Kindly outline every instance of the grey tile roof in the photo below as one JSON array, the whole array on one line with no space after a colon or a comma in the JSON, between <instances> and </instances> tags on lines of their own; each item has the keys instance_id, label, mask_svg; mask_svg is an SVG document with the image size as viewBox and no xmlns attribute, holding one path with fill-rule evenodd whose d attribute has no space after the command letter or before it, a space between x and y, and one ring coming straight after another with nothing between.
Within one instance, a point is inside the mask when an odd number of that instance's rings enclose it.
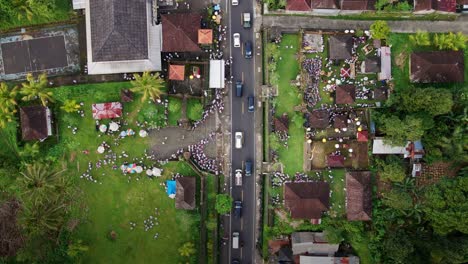
<instances>
[{"instance_id":1,"label":"grey tile roof","mask_svg":"<svg viewBox=\"0 0 468 264\"><path fill-rule=\"evenodd\" d=\"M89 0L91 28L92 53L93 61L112 61L139 60L148 58L147 7L146 0Z\"/></svg>"}]
</instances>

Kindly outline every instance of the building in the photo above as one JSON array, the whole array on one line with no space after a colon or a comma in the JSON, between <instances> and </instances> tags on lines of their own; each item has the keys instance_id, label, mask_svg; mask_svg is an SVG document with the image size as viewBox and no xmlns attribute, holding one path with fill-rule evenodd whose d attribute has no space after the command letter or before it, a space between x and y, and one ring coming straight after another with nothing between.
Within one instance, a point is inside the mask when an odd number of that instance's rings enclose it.
<instances>
[{"instance_id":1,"label":"building","mask_svg":"<svg viewBox=\"0 0 468 264\"><path fill-rule=\"evenodd\" d=\"M414 83L459 83L464 82L464 58L463 51L430 51L428 52L413 52L410 57L410 80Z\"/></svg>"},{"instance_id":2,"label":"building","mask_svg":"<svg viewBox=\"0 0 468 264\"><path fill-rule=\"evenodd\" d=\"M375 88L372 92L373 96L373 99L380 101L383 101L388 99L388 88L384 87L377 87L379 88Z\"/></svg>"},{"instance_id":3,"label":"building","mask_svg":"<svg viewBox=\"0 0 468 264\"><path fill-rule=\"evenodd\" d=\"M371 180L371 176L369 171L354 171L350 172L346 172L346 207L347 219L350 221L367 221L371 220L372 208L372 195Z\"/></svg>"},{"instance_id":4,"label":"building","mask_svg":"<svg viewBox=\"0 0 468 264\"><path fill-rule=\"evenodd\" d=\"M299 258L299 263L302 264L359 264L360 262L358 257L356 256L341 257L327 256L315 256L301 255Z\"/></svg>"},{"instance_id":5,"label":"building","mask_svg":"<svg viewBox=\"0 0 468 264\"><path fill-rule=\"evenodd\" d=\"M424 153L424 149L421 141L416 141L414 142L408 141L405 146L393 146L385 142L384 138L375 138L373 141L373 146L372 153L376 155L388 155L392 154L397 155L403 155L404 158L419 159L423 157Z\"/></svg>"},{"instance_id":6,"label":"building","mask_svg":"<svg viewBox=\"0 0 468 264\"><path fill-rule=\"evenodd\" d=\"M199 29L198 32L198 44L203 45L211 45L213 42L213 33L212 29Z\"/></svg>"},{"instance_id":7,"label":"building","mask_svg":"<svg viewBox=\"0 0 468 264\"><path fill-rule=\"evenodd\" d=\"M285 206L290 213L292 218L297 219L321 219L322 213L328 211L329 207L330 187L327 182L292 182L284 184L284 200Z\"/></svg>"},{"instance_id":8,"label":"building","mask_svg":"<svg viewBox=\"0 0 468 264\"><path fill-rule=\"evenodd\" d=\"M201 15L192 13L173 13L169 14L165 14L161 15L162 29L163 36L162 49L163 52L202 52L198 44L199 38L199 31L201 28Z\"/></svg>"},{"instance_id":9,"label":"building","mask_svg":"<svg viewBox=\"0 0 468 264\"><path fill-rule=\"evenodd\" d=\"M329 125L329 114L327 110L315 110L310 113L306 114L306 118L308 119L308 125L310 128L323 129L327 128Z\"/></svg>"},{"instance_id":10,"label":"building","mask_svg":"<svg viewBox=\"0 0 468 264\"><path fill-rule=\"evenodd\" d=\"M311 0L287 0L286 6L286 10L295 11L311 11Z\"/></svg>"},{"instance_id":11,"label":"building","mask_svg":"<svg viewBox=\"0 0 468 264\"><path fill-rule=\"evenodd\" d=\"M381 61L379 57L375 56L371 56L369 57L365 57L367 58L363 61L363 65L361 65L361 68L363 73L376 73L380 72L380 65Z\"/></svg>"},{"instance_id":12,"label":"building","mask_svg":"<svg viewBox=\"0 0 468 264\"><path fill-rule=\"evenodd\" d=\"M443 12L454 13L456 10L456 4L457 4L456 0L414 0L414 12L417 13L427 13L436 11Z\"/></svg>"},{"instance_id":13,"label":"building","mask_svg":"<svg viewBox=\"0 0 468 264\"><path fill-rule=\"evenodd\" d=\"M274 131L277 132L281 133L288 134L289 122L289 118L287 114L288 113L283 113L283 115L278 118L277 117L273 117L273 123Z\"/></svg>"},{"instance_id":14,"label":"building","mask_svg":"<svg viewBox=\"0 0 468 264\"><path fill-rule=\"evenodd\" d=\"M86 30L88 74L105 74L150 71L161 71L161 45L162 27L153 23L153 1L139 0L130 1L124 0L103 1L101 0L87 0L85 4Z\"/></svg>"},{"instance_id":15,"label":"building","mask_svg":"<svg viewBox=\"0 0 468 264\"><path fill-rule=\"evenodd\" d=\"M175 207L178 209L193 210L196 206L196 196L195 198L196 190L196 177L180 177L176 179L176 188Z\"/></svg>"},{"instance_id":16,"label":"building","mask_svg":"<svg viewBox=\"0 0 468 264\"><path fill-rule=\"evenodd\" d=\"M338 104L353 104L355 100L356 96L356 90L354 85L348 85L340 85L336 87L335 98L335 103Z\"/></svg>"},{"instance_id":17,"label":"building","mask_svg":"<svg viewBox=\"0 0 468 264\"><path fill-rule=\"evenodd\" d=\"M291 243L293 254L295 255L306 254L324 256L333 256L338 249L340 244L329 244L326 238L326 232L295 232L291 234Z\"/></svg>"},{"instance_id":18,"label":"building","mask_svg":"<svg viewBox=\"0 0 468 264\"><path fill-rule=\"evenodd\" d=\"M343 128L347 128L348 124L347 122L348 118L347 115L340 114L335 116L334 117L333 124L334 128L343 129Z\"/></svg>"},{"instance_id":19,"label":"building","mask_svg":"<svg viewBox=\"0 0 468 264\"><path fill-rule=\"evenodd\" d=\"M42 106L26 106L24 107L20 107L20 119L21 123L22 139L27 141L32 140L39 140L43 141L48 137L52 135L51 114L50 109L46 107Z\"/></svg>"},{"instance_id":20,"label":"building","mask_svg":"<svg viewBox=\"0 0 468 264\"><path fill-rule=\"evenodd\" d=\"M375 5L376 1L374 0L341 0L340 7L341 5L341 10L354 10L358 11L367 10L375 10Z\"/></svg>"},{"instance_id":21,"label":"building","mask_svg":"<svg viewBox=\"0 0 468 264\"><path fill-rule=\"evenodd\" d=\"M342 60L351 59L352 55L353 41L353 36L351 35L331 35L328 40L329 44L329 59L334 60Z\"/></svg>"},{"instance_id":22,"label":"building","mask_svg":"<svg viewBox=\"0 0 468 264\"><path fill-rule=\"evenodd\" d=\"M333 168L342 168L345 166L344 161L345 161L344 156L340 155L329 155L327 158L327 166Z\"/></svg>"},{"instance_id":23,"label":"building","mask_svg":"<svg viewBox=\"0 0 468 264\"><path fill-rule=\"evenodd\" d=\"M169 66L169 80L181 81L185 80L185 65L181 65L171 64Z\"/></svg>"}]
</instances>

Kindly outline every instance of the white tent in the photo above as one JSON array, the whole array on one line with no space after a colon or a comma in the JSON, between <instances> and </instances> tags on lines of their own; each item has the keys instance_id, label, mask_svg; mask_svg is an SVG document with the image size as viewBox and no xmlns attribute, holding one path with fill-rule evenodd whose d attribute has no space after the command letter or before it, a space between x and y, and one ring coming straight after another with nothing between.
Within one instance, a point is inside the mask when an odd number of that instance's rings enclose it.
<instances>
[{"instance_id":1,"label":"white tent","mask_svg":"<svg viewBox=\"0 0 468 264\"><path fill-rule=\"evenodd\" d=\"M209 84L209 88L224 88L225 82L224 83L225 77L225 61L223 60L210 60L210 67Z\"/></svg>"}]
</instances>

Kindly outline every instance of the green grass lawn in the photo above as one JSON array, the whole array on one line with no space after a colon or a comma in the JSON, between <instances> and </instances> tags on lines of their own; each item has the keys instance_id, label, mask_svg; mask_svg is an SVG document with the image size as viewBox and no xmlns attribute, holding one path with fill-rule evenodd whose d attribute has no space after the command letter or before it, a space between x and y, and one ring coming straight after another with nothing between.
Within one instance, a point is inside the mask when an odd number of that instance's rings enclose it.
<instances>
[{"instance_id":1,"label":"green grass lawn","mask_svg":"<svg viewBox=\"0 0 468 264\"><path fill-rule=\"evenodd\" d=\"M193 121L196 121L201 119L203 114L203 106L200 99L195 98L191 98L187 100L187 118L188 118Z\"/></svg>"},{"instance_id":2,"label":"green grass lawn","mask_svg":"<svg viewBox=\"0 0 468 264\"><path fill-rule=\"evenodd\" d=\"M331 195L330 202L331 208L329 212L330 215L336 214L337 215L345 215L345 200L346 192L344 191L345 185L345 169L334 169L331 174L324 172L323 180L330 184L330 189L332 193ZM328 177L328 175L332 175L332 178Z\"/></svg>"},{"instance_id":3,"label":"green grass lawn","mask_svg":"<svg viewBox=\"0 0 468 264\"><path fill-rule=\"evenodd\" d=\"M292 175L296 172L303 170L303 161L302 157L303 153L303 144L305 132L302 126L303 121L303 117L295 112L294 113L293 107L302 103L302 95L296 87L290 85L290 80L294 80L299 72L299 64L295 56L300 47L299 39L297 34L284 34L279 47L281 60L278 64L277 69L279 76L279 82L278 87L279 91L279 95L276 99L276 115L279 116L287 112L290 119L289 132L290 138L288 141L288 148L281 147L278 152L280 161L284 164L285 173Z\"/></svg>"},{"instance_id":4,"label":"green grass lawn","mask_svg":"<svg viewBox=\"0 0 468 264\"><path fill-rule=\"evenodd\" d=\"M173 126L177 126L177 121L181 119L181 114L182 100L178 98L174 97L169 97L169 105L174 104L179 104L178 111L172 111L170 106L169 108L169 114L168 121L169 125Z\"/></svg>"},{"instance_id":5,"label":"green grass lawn","mask_svg":"<svg viewBox=\"0 0 468 264\"><path fill-rule=\"evenodd\" d=\"M91 175L96 179L97 183L78 178L87 169L89 161L94 162L104 159L104 154L95 153L100 142L105 141L110 145L113 152L120 156L124 150L129 157L118 157L115 165L119 166L125 162L132 162L134 158L143 159L144 165L151 166L153 162L144 158L145 151L150 147L148 138L142 138L137 135L120 140L118 146L113 145L116 135L101 135L95 129L95 120L91 119L91 103L120 101L120 89L129 87L130 83L105 83L63 87L54 90L59 105L66 99L73 99L84 103L85 118L80 117L77 113L68 114L58 109L59 115L55 118L59 125L59 143L44 151L48 157L64 158L68 163L68 175L75 178L82 191L81 197L77 198L81 205L76 208L73 214L82 221L75 235L90 247L84 256L84 263L152 263L157 259L157 263L177 263L186 261L179 256L178 249L185 242L192 242L198 247L200 217L198 209L191 212L175 209L175 202L167 196L161 183L177 172L185 176L195 176L195 174L185 162L171 162L163 166L164 170L163 177L151 180L141 174L123 175L120 170L113 170L110 164L91 171ZM137 94L134 102L124 104L124 117L138 117L148 108L159 109L152 103L141 103ZM159 224L145 233L143 221L151 215L158 218ZM123 128L132 128L137 134L140 128L134 123L130 123ZM111 230L117 232L117 238L113 241L107 237ZM69 126L78 127L78 131L75 136ZM136 222L136 229L130 230L130 222ZM163 115L162 111L149 116ZM153 238L156 232L160 234L158 239ZM155 207L160 211L159 215L155 215ZM193 255L192 264L197 257ZM89 154L82 153L89 149Z\"/></svg>"}]
</instances>

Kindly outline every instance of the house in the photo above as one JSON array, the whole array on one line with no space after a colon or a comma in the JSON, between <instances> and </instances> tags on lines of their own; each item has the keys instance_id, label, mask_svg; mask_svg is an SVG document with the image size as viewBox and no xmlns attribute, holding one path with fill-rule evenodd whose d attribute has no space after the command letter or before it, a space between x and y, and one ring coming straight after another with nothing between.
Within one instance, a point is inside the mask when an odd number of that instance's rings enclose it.
<instances>
[{"instance_id":1,"label":"house","mask_svg":"<svg viewBox=\"0 0 468 264\"><path fill-rule=\"evenodd\" d=\"M355 100L356 96L356 90L354 85L353 85L347 84L349 85L340 85L336 87L335 98L335 103L338 104L353 104Z\"/></svg>"},{"instance_id":2,"label":"house","mask_svg":"<svg viewBox=\"0 0 468 264\"><path fill-rule=\"evenodd\" d=\"M343 128L347 128L348 124L347 123L348 117L349 116L340 114L341 115L338 115L334 116L333 124L334 128L343 129Z\"/></svg>"},{"instance_id":3,"label":"house","mask_svg":"<svg viewBox=\"0 0 468 264\"><path fill-rule=\"evenodd\" d=\"M201 28L201 15L192 13L172 13L170 14L165 14L161 15L162 31L163 35L162 50L164 52L202 52L198 44L198 32Z\"/></svg>"},{"instance_id":4,"label":"house","mask_svg":"<svg viewBox=\"0 0 468 264\"><path fill-rule=\"evenodd\" d=\"M376 0L341 0L340 7L341 5L341 10L354 10L358 11L367 10L375 10L375 6Z\"/></svg>"},{"instance_id":5,"label":"house","mask_svg":"<svg viewBox=\"0 0 468 264\"><path fill-rule=\"evenodd\" d=\"M286 10L295 11L310 11L311 9L311 0L287 0L286 6Z\"/></svg>"},{"instance_id":6,"label":"house","mask_svg":"<svg viewBox=\"0 0 468 264\"><path fill-rule=\"evenodd\" d=\"M48 137L52 135L51 114L50 109L46 107L42 106L27 106L23 107L20 107L20 119L21 123L22 139L27 141L32 140L44 140Z\"/></svg>"},{"instance_id":7,"label":"house","mask_svg":"<svg viewBox=\"0 0 468 264\"><path fill-rule=\"evenodd\" d=\"M464 82L464 58L463 51L430 51L428 52L413 52L410 57L410 80L414 83L459 83Z\"/></svg>"},{"instance_id":8,"label":"house","mask_svg":"<svg viewBox=\"0 0 468 264\"><path fill-rule=\"evenodd\" d=\"M278 263L281 264L292 264L294 263L294 259L293 254L291 247L287 246L282 246L278 252Z\"/></svg>"},{"instance_id":9,"label":"house","mask_svg":"<svg viewBox=\"0 0 468 264\"><path fill-rule=\"evenodd\" d=\"M176 179L176 186L175 207L178 209L193 210L196 206L196 200L195 196L196 192L196 177L180 177Z\"/></svg>"},{"instance_id":10,"label":"house","mask_svg":"<svg viewBox=\"0 0 468 264\"><path fill-rule=\"evenodd\" d=\"M337 168L343 168L344 166L344 156L340 155L329 155L327 158L327 165L328 167Z\"/></svg>"},{"instance_id":11,"label":"house","mask_svg":"<svg viewBox=\"0 0 468 264\"><path fill-rule=\"evenodd\" d=\"M330 187L328 182L291 182L284 185L284 199L285 207L290 211L292 219L321 219L322 212L328 211L329 207Z\"/></svg>"},{"instance_id":12,"label":"house","mask_svg":"<svg viewBox=\"0 0 468 264\"><path fill-rule=\"evenodd\" d=\"M273 117L273 125L275 132L283 133L287 134L288 132L289 122L289 118L287 113L283 113L283 114L281 117L277 118L278 117Z\"/></svg>"},{"instance_id":13,"label":"house","mask_svg":"<svg viewBox=\"0 0 468 264\"><path fill-rule=\"evenodd\" d=\"M86 0L85 5L87 53L88 74L107 74L133 72L154 71L161 71L161 45L162 27L153 23L153 9L151 1L141 0L136 0L132 1L122 0L105 1L99 0Z\"/></svg>"},{"instance_id":14,"label":"house","mask_svg":"<svg viewBox=\"0 0 468 264\"><path fill-rule=\"evenodd\" d=\"M408 141L405 146L393 146L385 142L384 138L375 138L373 141L373 148L372 153L376 155L387 155L391 154L402 155L406 158L417 159L421 159L424 154L424 149L421 141L416 141L414 142Z\"/></svg>"},{"instance_id":15,"label":"house","mask_svg":"<svg viewBox=\"0 0 468 264\"><path fill-rule=\"evenodd\" d=\"M355 256L342 257L326 256L315 256L301 255L299 258L299 263L302 264L360 264L359 257Z\"/></svg>"},{"instance_id":16,"label":"house","mask_svg":"<svg viewBox=\"0 0 468 264\"><path fill-rule=\"evenodd\" d=\"M364 73L376 73L380 72L380 58L376 56L369 56L371 57L366 57L361 66L361 71Z\"/></svg>"},{"instance_id":17,"label":"house","mask_svg":"<svg viewBox=\"0 0 468 264\"><path fill-rule=\"evenodd\" d=\"M391 73L391 51L390 47L384 46L379 48L380 52L380 71L378 74L378 80L389 80L392 78Z\"/></svg>"},{"instance_id":18,"label":"house","mask_svg":"<svg viewBox=\"0 0 468 264\"><path fill-rule=\"evenodd\" d=\"M335 0L311 0L311 4L312 10L317 9L337 9L339 8Z\"/></svg>"},{"instance_id":19,"label":"house","mask_svg":"<svg viewBox=\"0 0 468 264\"><path fill-rule=\"evenodd\" d=\"M436 11L454 13L456 10L456 4L457 4L456 0L414 0L414 9L415 13L426 13Z\"/></svg>"},{"instance_id":20,"label":"house","mask_svg":"<svg viewBox=\"0 0 468 264\"><path fill-rule=\"evenodd\" d=\"M370 171L353 171L351 172L346 172L346 207L347 219L350 221L367 221L371 220L372 208L372 197L371 178Z\"/></svg>"},{"instance_id":21,"label":"house","mask_svg":"<svg viewBox=\"0 0 468 264\"><path fill-rule=\"evenodd\" d=\"M294 255L298 255L306 253L311 255L328 256L333 256L338 250L340 244L329 244L326 238L326 232L295 232L291 234L291 241L292 251Z\"/></svg>"},{"instance_id":22,"label":"house","mask_svg":"<svg viewBox=\"0 0 468 264\"><path fill-rule=\"evenodd\" d=\"M315 110L310 113L306 114L306 118L308 119L308 124L310 128L323 129L327 128L329 125L329 114L327 110Z\"/></svg>"},{"instance_id":23,"label":"house","mask_svg":"<svg viewBox=\"0 0 468 264\"><path fill-rule=\"evenodd\" d=\"M387 99L388 97L388 88L384 87L380 87L376 88L372 91L373 99L380 101L383 101Z\"/></svg>"},{"instance_id":24,"label":"house","mask_svg":"<svg viewBox=\"0 0 468 264\"><path fill-rule=\"evenodd\" d=\"M181 65L171 64L169 66L169 80L181 81L185 80L185 65Z\"/></svg>"},{"instance_id":25,"label":"house","mask_svg":"<svg viewBox=\"0 0 468 264\"><path fill-rule=\"evenodd\" d=\"M209 88L219 89L220 88L224 88L225 84L225 61L223 60L210 60L210 65L209 70L210 68L209 77Z\"/></svg>"},{"instance_id":26,"label":"house","mask_svg":"<svg viewBox=\"0 0 468 264\"><path fill-rule=\"evenodd\" d=\"M331 35L328 40L329 44L329 59L334 60L343 60L350 59L352 56L353 40L353 36L351 35Z\"/></svg>"}]
</instances>

